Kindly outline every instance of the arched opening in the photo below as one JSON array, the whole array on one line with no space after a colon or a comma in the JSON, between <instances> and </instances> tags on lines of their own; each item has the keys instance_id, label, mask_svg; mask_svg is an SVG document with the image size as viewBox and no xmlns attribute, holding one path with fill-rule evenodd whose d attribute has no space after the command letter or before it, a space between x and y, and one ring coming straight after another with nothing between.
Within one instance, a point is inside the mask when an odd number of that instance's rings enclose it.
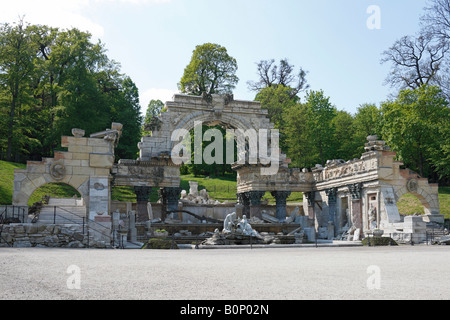
<instances>
[{"instance_id":1,"label":"arched opening","mask_svg":"<svg viewBox=\"0 0 450 320\"><path fill-rule=\"evenodd\" d=\"M398 212L399 210L400 215L404 216L415 215L425 215L429 206L426 202L425 198L422 197L413 193L406 193L399 198L397 202Z\"/></svg>"},{"instance_id":2,"label":"arched opening","mask_svg":"<svg viewBox=\"0 0 450 320\"><path fill-rule=\"evenodd\" d=\"M85 201L79 191L69 184L58 182L45 184L35 190L31 195L28 201L29 211L28 210L29 216L32 222L63 224L78 224L83 222L83 220L86 216L86 206Z\"/></svg>"}]
</instances>

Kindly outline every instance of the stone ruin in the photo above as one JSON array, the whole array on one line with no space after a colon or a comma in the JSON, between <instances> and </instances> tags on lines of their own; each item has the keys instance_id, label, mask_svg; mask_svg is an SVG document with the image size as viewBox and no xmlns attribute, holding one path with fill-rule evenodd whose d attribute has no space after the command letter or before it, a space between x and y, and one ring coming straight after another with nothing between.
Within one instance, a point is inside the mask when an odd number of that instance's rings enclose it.
<instances>
[{"instance_id":1,"label":"stone ruin","mask_svg":"<svg viewBox=\"0 0 450 320\"><path fill-rule=\"evenodd\" d=\"M149 225L156 217L164 224L170 212L170 218L182 222L183 214L178 212L183 205L194 204L205 209L203 218L211 218L215 208L224 205L210 198L206 190L199 191L195 183L191 183L189 193L180 189L180 165L172 161L171 154L174 144L170 135L177 129L191 130L198 121L208 125L221 125L225 128L261 130L274 128L259 102L234 100L232 96L212 95L212 99L176 94L173 101L166 103L167 112L162 113L151 135L143 137L139 144L140 156L137 160L122 159L115 163L115 151L123 130L121 123L113 123L111 128L86 137L82 129L73 129L71 137L67 136L61 138L61 144L68 151L55 151L54 158L45 158L40 162L28 161L26 169L15 170L14 179L13 206L27 208L27 201L35 190L47 183L62 182L71 185L82 195L86 222L98 239L115 242L120 240L115 233L123 220L116 216L122 214L133 222L126 227L129 241L135 242L142 225ZM385 142L371 135L360 159L345 161L340 159L328 161L325 167L318 165L311 169L289 168L290 159L280 152L277 174L261 175L261 169L267 164L250 162L236 163L231 167L237 172L237 202L214 218L220 221L226 220L229 214L234 212L241 221L244 216L260 231L270 225L293 226L283 235L301 233L311 242L316 238L332 240L358 240L379 230L394 237L402 238L409 237L416 242L424 241L427 223L444 223L439 210L438 185L429 183L412 171L400 168L404 163L394 160L396 153L391 151ZM425 209L425 216L401 218L396 204L397 200L406 193L411 193L420 199ZM137 204L127 204L124 212L118 213L111 200L111 190L113 186L131 186L136 193ZM294 217L288 215L287 200L292 192L301 192L304 196L303 205ZM263 195L269 191L276 200L275 211L272 215L264 206ZM149 204L149 193L156 189L160 194L159 212ZM151 227L140 233L151 232ZM94 228L99 225L103 226L98 231Z\"/></svg>"}]
</instances>

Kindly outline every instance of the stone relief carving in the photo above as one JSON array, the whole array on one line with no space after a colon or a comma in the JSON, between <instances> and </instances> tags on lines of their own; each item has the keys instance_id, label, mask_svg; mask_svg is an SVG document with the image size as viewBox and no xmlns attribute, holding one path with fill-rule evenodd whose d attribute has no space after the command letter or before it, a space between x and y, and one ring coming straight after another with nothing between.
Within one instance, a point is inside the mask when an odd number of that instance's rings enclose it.
<instances>
[{"instance_id":1,"label":"stone relief carving","mask_svg":"<svg viewBox=\"0 0 450 320\"><path fill-rule=\"evenodd\" d=\"M62 161L54 161L50 167L50 174L54 180L62 180L64 177L66 173L66 170L64 165Z\"/></svg>"}]
</instances>

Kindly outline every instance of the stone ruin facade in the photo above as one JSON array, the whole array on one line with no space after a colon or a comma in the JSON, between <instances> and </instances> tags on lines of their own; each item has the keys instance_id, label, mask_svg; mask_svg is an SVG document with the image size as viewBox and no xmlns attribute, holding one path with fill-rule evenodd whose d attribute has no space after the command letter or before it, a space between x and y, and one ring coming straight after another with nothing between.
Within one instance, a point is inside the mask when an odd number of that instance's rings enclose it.
<instances>
[{"instance_id":1,"label":"stone ruin facade","mask_svg":"<svg viewBox=\"0 0 450 320\"><path fill-rule=\"evenodd\" d=\"M304 193L303 210L308 222L324 238L338 238L340 234L349 233L357 240L374 230L382 229L387 233L416 234L418 242L424 239L424 222L444 222L439 210L438 187L407 169L401 169L402 163L394 160L396 154L375 137L368 137L366 151L360 158L349 161L339 160L328 161L325 167L320 166L310 169L289 168L290 161L282 152L277 159L279 168L276 174L261 176L261 169L268 165L260 163L251 164L247 161L232 166L237 173L237 205L242 209L236 210L249 218L253 217L262 218L261 204L264 193L269 192L276 198L275 219L282 223L287 218L286 201L292 192ZM180 165L172 162L172 134L176 129L193 130L195 122L235 129L270 130L274 128L259 102L234 100L232 96L213 95L210 99L176 94L173 101L166 103L166 110L153 122L152 135L143 137L139 144L140 156L135 160L122 159L115 163L114 149L119 141L122 130L122 124L113 123L110 129L84 137L84 130L74 129L72 137L62 137L61 145L69 149L65 152L57 151L53 158L44 159L40 162L28 162L26 170L15 170L13 204L26 206L29 198L35 190L46 183L63 182L77 189L86 203L86 219L107 225L112 223L111 186L132 186L137 196L136 213L136 222L145 222L150 219L148 206L150 190L158 189L163 207L162 220L166 218L165 213L178 210L182 191L180 187ZM397 200L406 193L411 193L419 198L425 209L425 217L408 217L402 220L396 205Z\"/></svg>"}]
</instances>

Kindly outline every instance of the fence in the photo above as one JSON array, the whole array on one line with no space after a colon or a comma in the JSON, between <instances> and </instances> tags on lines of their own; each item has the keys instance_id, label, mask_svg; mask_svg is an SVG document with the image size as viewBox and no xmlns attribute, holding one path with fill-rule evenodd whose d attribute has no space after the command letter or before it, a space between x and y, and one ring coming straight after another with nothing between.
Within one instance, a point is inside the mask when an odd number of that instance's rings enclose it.
<instances>
[{"instance_id":1,"label":"fence","mask_svg":"<svg viewBox=\"0 0 450 320\"><path fill-rule=\"evenodd\" d=\"M86 235L87 243L86 247L90 248L90 231L98 232L104 235L105 233L101 231L109 232L107 236L109 239L110 244L114 247L114 237L111 237L110 231L111 229L94 221L63 208L57 206L53 206L53 224L57 224L56 223L57 218L62 219L68 223L65 224L71 224L81 226L83 235ZM10 245L2 235L3 228L4 224L15 223L26 223L28 216L28 207L7 206L0 212L0 244L2 241ZM72 215L79 218L78 221L67 217L63 215L58 213L59 212L63 211Z\"/></svg>"}]
</instances>

